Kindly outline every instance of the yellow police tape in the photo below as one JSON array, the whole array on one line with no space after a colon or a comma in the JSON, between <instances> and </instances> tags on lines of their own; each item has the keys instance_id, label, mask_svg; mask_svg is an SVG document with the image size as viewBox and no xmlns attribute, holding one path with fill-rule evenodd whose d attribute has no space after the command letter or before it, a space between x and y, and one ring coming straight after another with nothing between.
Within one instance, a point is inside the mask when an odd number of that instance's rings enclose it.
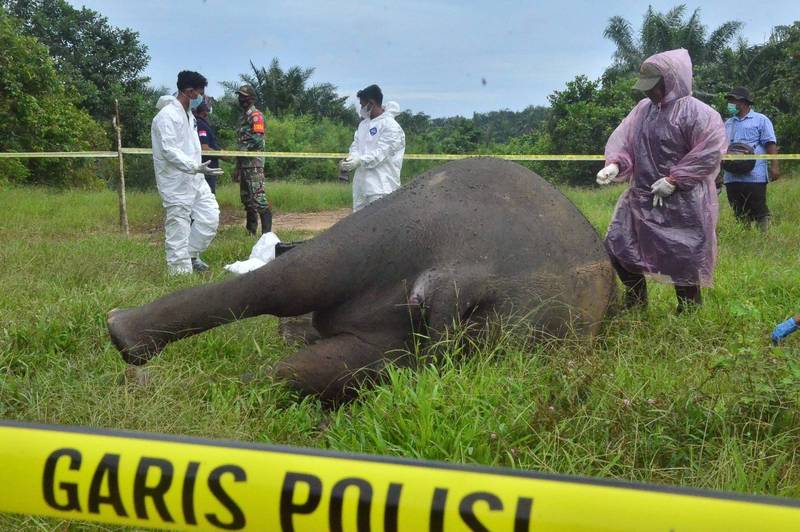
<instances>
[{"instance_id":1,"label":"yellow police tape","mask_svg":"<svg viewBox=\"0 0 800 532\"><path fill-rule=\"evenodd\" d=\"M491 157L514 161L604 161L604 155L594 154L442 154L404 154L404 160L456 160L477 157ZM203 154L224 157L253 157L276 158L314 159L344 159L349 154L343 153L291 152L261 152L226 150L220 151L208 151ZM83 152L0 152L0 158L115 158L119 156L119 152L115 151L85 151ZM762 154L756 155L736 154L725 155L721 158L728 160L748 160L755 159L778 160L800 160L800 154ZM152 150L147 148L121 148L122 155L152 155Z\"/></svg>"},{"instance_id":2,"label":"yellow police tape","mask_svg":"<svg viewBox=\"0 0 800 532\"><path fill-rule=\"evenodd\" d=\"M427 531L484 530L516 532L575 531L691 531L800 530L800 501L536 473L293 448L68 427L45 426L0 421L0 511L155 528L186 530L342 530Z\"/></svg>"},{"instance_id":3,"label":"yellow police tape","mask_svg":"<svg viewBox=\"0 0 800 532\"><path fill-rule=\"evenodd\" d=\"M118 151L81 151L79 152L0 152L0 159L5 158L115 158L119 156Z\"/></svg>"}]
</instances>

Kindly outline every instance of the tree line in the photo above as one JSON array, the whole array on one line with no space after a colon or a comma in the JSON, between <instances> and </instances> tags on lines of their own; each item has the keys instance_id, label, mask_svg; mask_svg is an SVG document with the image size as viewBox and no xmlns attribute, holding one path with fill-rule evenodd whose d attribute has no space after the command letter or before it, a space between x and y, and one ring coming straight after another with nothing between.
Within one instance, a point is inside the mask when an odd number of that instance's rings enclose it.
<instances>
[{"instance_id":1,"label":"tree line","mask_svg":"<svg viewBox=\"0 0 800 532\"><path fill-rule=\"evenodd\" d=\"M615 44L616 50L606 71L596 80L580 74L550 95L546 106L530 106L521 111L501 110L464 117L433 118L423 113L406 110L397 117L407 134L407 153L477 153L561 154L602 153L607 137L641 97L632 90L641 61L655 52L681 47L688 49L695 67L695 95L724 113L724 96L733 86L746 85L756 97L756 109L772 117L783 151L800 151L800 102L796 97L800 81L800 21L775 27L767 42L752 45L741 38L742 23L731 20L710 31L702 22L699 9L689 13L683 4L661 13L648 7L638 27L620 16L611 17L602 36ZM0 137L0 151L63 151L115 149L111 122L115 99L120 102L124 146L150 147L149 129L159 95L174 92L174 88L155 87L143 72L151 59L137 32L112 26L104 15L87 8L76 9L64 0L0 0L0 118L5 134ZM250 83L257 90L257 106L267 113L267 150L343 152L350 144L358 115L331 83L311 83L315 69L296 66L284 68L276 57L263 67L252 61L239 78L222 84L225 94L214 103L211 118L224 148L235 148L235 131L239 112L233 90L241 83ZM73 159L0 159L0 183L64 186L97 186L115 177L114 164ZM272 179L335 180L335 161L268 160L266 171ZM535 170L552 181L581 185L593 184L593 163L530 163ZM127 177L134 186L153 186L152 161L145 157L126 158ZM406 178L437 163L409 161L403 170Z\"/></svg>"}]
</instances>

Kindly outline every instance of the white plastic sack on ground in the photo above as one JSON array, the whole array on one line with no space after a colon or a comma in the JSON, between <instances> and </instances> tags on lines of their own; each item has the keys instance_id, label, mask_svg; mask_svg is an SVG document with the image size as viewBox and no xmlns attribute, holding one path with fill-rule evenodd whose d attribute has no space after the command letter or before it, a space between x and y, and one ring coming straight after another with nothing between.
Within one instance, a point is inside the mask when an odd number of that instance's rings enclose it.
<instances>
[{"instance_id":1,"label":"white plastic sack on ground","mask_svg":"<svg viewBox=\"0 0 800 532\"><path fill-rule=\"evenodd\" d=\"M281 242L277 236L273 232L268 232L260 238L253 248L249 258L252 259L257 259L267 263L275 258L275 248L276 244Z\"/></svg>"},{"instance_id":2,"label":"white plastic sack on ground","mask_svg":"<svg viewBox=\"0 0 800 532\"><path fill-rule=\"evenodd\" d=\"M243 274L257 269L265 265L266 263L258 259L250 259L243 261L238 261L228 265L224 266L224 269L232 273L237 274Z\"/></svg>"},{"instance_id":3,"label":"white plastic sack on ground","mask_svg":"<svg viewBox=\"0 0 800 532\"><path fill-rule=\"evenodd\" d=\"M235 274L243 274L257 269L263 266L275 258L275 245L281 241L274 233L270 232L263 235L254 246L248 260L240 261L224 266L224 269Z\"/></svg>"}]
</instances>

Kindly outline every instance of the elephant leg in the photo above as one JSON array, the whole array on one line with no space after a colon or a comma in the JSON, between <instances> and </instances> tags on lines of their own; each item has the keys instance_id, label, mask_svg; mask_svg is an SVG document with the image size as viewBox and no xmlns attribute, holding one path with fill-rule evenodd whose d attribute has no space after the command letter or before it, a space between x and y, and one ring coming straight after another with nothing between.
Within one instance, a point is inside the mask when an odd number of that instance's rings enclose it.
<instances>
[{"instance_id":1,"label":"elephant leg","mask_svg":"<svg viewBox=\"0 0 800 532\"><path fill-rule=\"evenodd\" d=\"M277 378L288 382L290 386L303 395L315 395L326 401L342 401L353 397L359 386L374 383L389 362L407 362L401 354L391 354L392 347L370 344L351 334L341 334L333 337L323 339L298 351L277 364L274 373Z\"/></svg>"},{"instance_id":2,"label":"elephant leg","mask_svg":"<svg viewBox=\"0 0 800 532\"><path fill-rule=\"evenodd\" d=\"M473 312L478 306L480 302L469 297L465 294L452 290L439 294L426 304L424 311L427 334L432 342L437 342L442 338L448 329L452 329L469 320Z\"/></svg>"},{"instance_id":3,"label":"elephant leg","mask_svg":"<svg viewBox=\"0 0 800 532\"><path fill-rule=\"evenodd\" d=\"M106 318L111 339L127 363L139 365L144 364L159 353L169 343L233 321L265 314L281 317L302 315L319 309L332 308L351 297L347 274L352 268L341 253L341 247L322 241L311 241L254 271L219 283L199 286L175 292L141 307L111 310ZM330 252L332 248L338 248L339 253Z\"/></svg>"},{"instance_id":4,"label":"elephant leg","mask_svg":"<svg viewBox=\"0 0 800 532\"><path fill-rule=\"evenodd\" d=\"M482 269L476 268L461 268L457 270L430 271L423 273L417 280L409 296L409 304L420 306L427 335L433 343L442 338L447 330L469 319L479 307L492 304L496 287L489 274Z\"/></svg>"}]
</instances>

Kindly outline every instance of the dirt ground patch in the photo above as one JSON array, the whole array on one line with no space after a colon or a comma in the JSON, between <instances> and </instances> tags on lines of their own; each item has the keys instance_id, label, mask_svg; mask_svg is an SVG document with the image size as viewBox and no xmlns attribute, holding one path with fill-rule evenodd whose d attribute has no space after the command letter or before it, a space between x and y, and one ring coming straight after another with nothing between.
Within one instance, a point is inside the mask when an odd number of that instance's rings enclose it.
<instances>
[{"instance_id":1,"label":"dirt ground patch","mask_svg":"<svg viewBox=\"0 0 800 532\"><path fill-rule=\"evenodd\" d=\"M235 209L228 207L221 207L219 220L220 226L231 225L235 225L240 223L244 223L244 212L240 209Z\"/></svg>"},{"instance_id":2,"label":"dirt ground patch","mask_svg":"<svg viewBox=\"0 0 800 532\"><path fill-rule=\"evenodd\" d=\"M342 209L309 213L292 213L278 214L274 217L273 224L275 228L285 230L309 231L316 232L322 231L327 229L351 213L351 208Z\"/></svg>"},{"instance_id":3,"label":"dirt ground patch","mask_svg":"<svg viewBox=\"0 0 800 532\"><path fill-rule=\"evenodd\" d=\"M327 229L352 212L349 208L326 211L303 213L278 213L273 216L273 230L286 230L319 232ZM244 211L222 208L220 215L220 225L244 225L245 221Z\"/></svg>"},{"instance_id":4,"label":"dirt ground patch","mask_svg":"<svg viewBox=\"0 0 800 532\"><path fill-rule=\"evenodd\" d=\"M273 229L316 232L324 231L352 212L349 208L335 210L305 213L277 213L273 219ZM245 225L245 216L243 210L229 207L222 207L220 214L220 226ZM133 233L145 234L154 239L163 239L163 220L159 220L159 223L142 224L131 228Z\"/></svg>"}]
</instances>

